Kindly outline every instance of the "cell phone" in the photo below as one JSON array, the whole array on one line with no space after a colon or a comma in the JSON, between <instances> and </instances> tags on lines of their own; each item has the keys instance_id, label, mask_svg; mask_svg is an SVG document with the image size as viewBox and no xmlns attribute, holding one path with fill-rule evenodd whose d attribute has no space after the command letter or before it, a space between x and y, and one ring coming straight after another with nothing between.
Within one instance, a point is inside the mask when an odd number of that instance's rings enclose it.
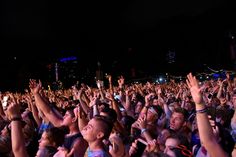
<instances>
[{"instance_id":1,"label":"cell phone","mask_svg":"<svg viewBox=\"0 0 236 157\"><path fill-rule=\"evenodd\" d=\"M216 124L216 108L214 107L210 108L208 110L208 115L212 116L211 117L211 121L212 119ZM216 127L215 125L214 128Z\"/></svg>"},{"instance_id":2,"label":"cell phone","mask_svg":"<svg viewBox=\"0 0 236 157\"><path fill-rule=\"evenodd\" d=\"M131 157L141 157L147 145L147 142L144 140L140 138L138 138L137 141L137 149L136 153L132 154Z\"/></svg>"}]
</instances>

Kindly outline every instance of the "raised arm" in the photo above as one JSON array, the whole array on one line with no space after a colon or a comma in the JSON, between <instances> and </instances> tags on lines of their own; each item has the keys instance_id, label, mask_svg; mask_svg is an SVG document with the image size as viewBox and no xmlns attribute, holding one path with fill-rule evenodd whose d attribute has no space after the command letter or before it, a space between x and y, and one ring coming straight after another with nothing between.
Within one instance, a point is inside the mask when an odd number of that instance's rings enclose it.
<instances>
[{"instance_id":1,"label":"raised arm","mask_svg":"<svg viewBox=\"0 0 236 157\"><path fill-rule=\"evenodd\" d=\"M83 98L83 95L85 95L85 93L83 89L80 89L76 94L75 96L77 100L78 99L80 103L81 108L87 115L89 113L90 109L88 105L88 103L87 105Z\"/></svg>"},{"instance_id":2,"label":"raised arm","mask_svg":"<svg viewBox=\"0 0 236 157\"><path fill-rule=\"evenodd\" d=\"M22 129L22 118L20 112L20 108L18 104L14 103L10 104L7 111L11 121L11 132L12 150L15 157L28 157L28 156L25 145L25 141Z\"/></svg>"},{"instance_id":3,"label":"raised arm","mask_svg":"<svg viewBox=\"0 0 236 157\"><path fill-rule=\"evenodd\" d=\"M59 127L63 125L63 119L55 114L55 112L53 112L53 111L49 106L48 102L46 102L42 96L41 96L39 92L42 86L41 82L37 83L36 82L35 80L30 80L29 86L34 96L36 105L39 107L39 108L44 114L48 119L55 127Z\"/></svg>"},{"instance_id":4,"label":"raised arm","mask_svg":"<svg viewBox=\"0 0 236 157\"><path fill-rule=\"evenodd\" d=\"M200 138L204 146L209 153L211 157L226 157L227 155L221 147L217 141L215 137L206 112L207 112L207 109L203 100L198 81L195 76L194 77L191 73L187 75L187 79L186 81L191 93L193 99L195 103L196 110L197 124L199 132Z\"/></svg>"},{"instance_id":5,"label":"raised arm","mask_svg":"<svg viewBox=\"0 0 236 157\"><path fill-rule=\"evenodd\" d=\"M32 106L30 107L31 109L31 111L34 118L39 128L40 124L41 126L42 120L39 116L37 107L36 106L34 101L33 103L31 96L29 95L27 95L26 98L28 105L28 106Z\"/></svg>"}]
</instances>

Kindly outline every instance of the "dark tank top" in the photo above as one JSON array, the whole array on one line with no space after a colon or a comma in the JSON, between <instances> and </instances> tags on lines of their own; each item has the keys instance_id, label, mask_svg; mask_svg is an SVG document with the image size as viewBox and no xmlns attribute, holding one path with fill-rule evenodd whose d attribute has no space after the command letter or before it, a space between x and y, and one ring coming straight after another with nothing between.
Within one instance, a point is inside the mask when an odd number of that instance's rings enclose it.
<instances>
[{"instance_id":1,"label":"dark tank top","mask_svg":"<svg viewBox=\"0 0 236 157\"><path fill-rule=\"evenodd\" d=\"M64 142L64 147L68 149L68 150L72 150L71 149L73 146L74 141L78 138L81 138L82 137L81 133L78 133L70 136L66 136Z\"/></svg>"}]
</instances>

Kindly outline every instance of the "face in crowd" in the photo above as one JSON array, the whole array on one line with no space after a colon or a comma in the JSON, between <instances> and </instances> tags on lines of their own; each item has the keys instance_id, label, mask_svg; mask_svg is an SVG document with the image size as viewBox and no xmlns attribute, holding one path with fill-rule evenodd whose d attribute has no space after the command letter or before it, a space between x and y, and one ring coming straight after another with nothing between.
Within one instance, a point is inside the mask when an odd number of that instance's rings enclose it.
<instances>
[{"instance_id":1,"label":"face in crowd","mask_svg":"<svg viewBox=\"0 0 236 157\"><path fill-rule=\"evenodd\" d=\"M170 156L171 157L175 157L173 150L172 152L172 148L173 148L179 145L180 142L176 139L174 138L169 137L171 138L167 138L166 142L165 143L165 148L164 153Z\"/></svg>"},{"instance_id":2,"label":"face in crowd","mask_svg":"<svg viewBox=\"0 0 236 157\"><path fill-rule=\"evenodd\" d=\"M64 116L63 117L63 125L65 126L69 126L76 122L77 120L77 118L74 113L73 110L67 110Z\"/></svg>"},{"instance_id":3,"label":"face in crowd","mask_svg":"<svg viewBox=\"0 0 236 157\"><path fill-rule=\"evenodd\" d=\"M181 129L186 123L185 122L185 118L183 114L178 112L173 112L170 119L170 129L171 129L175 131L177 131Z\"/></svg>"},{"instance_id":4,"label":"face in crowd","mask_svg":"<svg viewBox=\"0 0 236 157\"><path fill-rule=\"evenodd\" d=\"M112 128L112 124L109 122L105 120L104 116L95 116L95 117L91 119L87 125L88 126L85 126L81 132L81 133L83 136L83 137L88 143L93 142L98 140L101 141L104 139L108 138L111 132ZM99 118L102 117L104 118Z\"/></svg>"}]
</instances>

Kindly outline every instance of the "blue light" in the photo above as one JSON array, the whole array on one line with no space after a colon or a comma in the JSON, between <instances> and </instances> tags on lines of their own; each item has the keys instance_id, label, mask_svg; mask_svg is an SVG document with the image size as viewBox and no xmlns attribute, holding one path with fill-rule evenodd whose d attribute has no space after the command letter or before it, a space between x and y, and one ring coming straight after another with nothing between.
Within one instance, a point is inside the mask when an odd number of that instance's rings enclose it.
<instances>
[{"instance_id":1,"label":"blue light","mask_svg":"<svg viewBox=\"0 0 236 157\"><path fill-rule=\"evenodd\" d=\"M58 59L61 61L59 62L65 62L70 61L77 60L77 57L73 56L69 56L71 57L62 58Z\"/></svg>"},{"instance_id":2,"label":"blue light","mask_svg":"<svg viewBox=\"0 0 236 157\"><path fill-rule=\"evenodd\" d=\"M213 76L215 79L220 77L220 75L218 74L213 74Z\"/></svg>"}]
</instances>

